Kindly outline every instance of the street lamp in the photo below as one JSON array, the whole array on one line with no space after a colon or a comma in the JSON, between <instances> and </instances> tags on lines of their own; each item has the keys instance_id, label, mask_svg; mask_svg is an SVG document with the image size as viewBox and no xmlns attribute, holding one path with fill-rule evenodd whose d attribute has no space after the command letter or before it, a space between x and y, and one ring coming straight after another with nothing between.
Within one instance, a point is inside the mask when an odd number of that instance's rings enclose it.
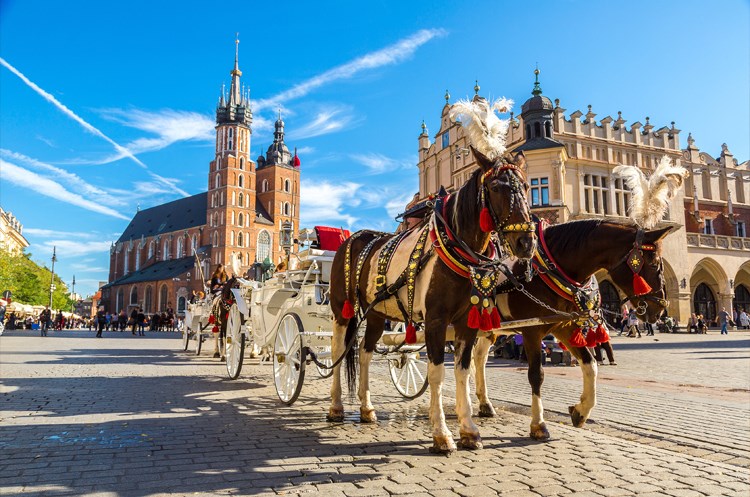
<instances>
[{"instance_id":1,"label":"street lamp","mask_svg":"<svg viewBox=\"0 0 750 497\"><path fill-rule=\"evenodd\" d=\"M280 243L281 247L284 251L286 256L286 263L288 269L289 263L290 253L293 246L293 226L291 222L287 220L282 223L280 235Z\"/></svg>"},{"instance_id":2,"label":"street lamp","mask_svg":"<svg viewBox=\"0 0 750 497\"><path fill-rule=\"evenodd\" d=\"M72 285L71 297L72 303L72 308L73 306L72 312L75 313L75 305L76 301L75 292L75 286L76 282L75 280L75 276L73 276Z\"/></svg>"},{"instance_id":3,"label":"street lamp","mask_svg":"<svg viewBox=\"0 0 750 497\"><path fill-rule=\"evenodd\" d=\"M53 246L52 265L51 272L50 295L49 300L49 304L50 312L52 309L53 292L55 288L54 281L54 266L57 259L56 256L56 246Z\"/></svg>"}]
</instances>

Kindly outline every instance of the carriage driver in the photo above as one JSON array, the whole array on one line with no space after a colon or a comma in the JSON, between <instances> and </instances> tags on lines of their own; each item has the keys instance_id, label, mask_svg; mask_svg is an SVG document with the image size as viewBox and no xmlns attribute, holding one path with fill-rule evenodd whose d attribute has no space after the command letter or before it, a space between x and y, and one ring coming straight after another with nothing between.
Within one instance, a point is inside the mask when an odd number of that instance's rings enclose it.
<instances>
[{"instance_id":1,"label":"carriage driver","mask_svg":"<svg viewBox=\"0 0 750 497\"><path fill-rule=\"evenodd\" d=\"M210 283L211 293L217 293L221 291L223 286L226 282L228 278L227 274L222 265L223 264L217 264L216 268L211 276Z\"/></svg>"}]
</instances>

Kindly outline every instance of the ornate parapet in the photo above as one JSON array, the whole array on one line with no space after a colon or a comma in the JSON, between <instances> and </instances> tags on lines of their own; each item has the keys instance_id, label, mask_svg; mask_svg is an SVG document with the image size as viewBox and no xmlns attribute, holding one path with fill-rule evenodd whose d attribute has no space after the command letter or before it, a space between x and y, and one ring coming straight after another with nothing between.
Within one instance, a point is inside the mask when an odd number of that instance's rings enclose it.
<instances>
[{"instance_id":1,"label":"ornate parapet","mask_svg":"<svg viewBox=\"0 0 750 497\"><path fill-rule=\"evenodd\" d=\"M723 250L733 250L746 251L750 252L750 238L736 237L717 235L712 235L692 233L688 233L686 238L688 247L713 248Z\"/></svg>"}]
</instances>

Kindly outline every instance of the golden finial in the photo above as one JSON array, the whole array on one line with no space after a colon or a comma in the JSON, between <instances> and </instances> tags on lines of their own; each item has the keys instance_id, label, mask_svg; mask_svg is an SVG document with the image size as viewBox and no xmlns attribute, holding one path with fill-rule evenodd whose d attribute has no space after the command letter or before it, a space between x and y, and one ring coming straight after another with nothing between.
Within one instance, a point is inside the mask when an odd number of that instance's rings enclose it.
<instances>
[{"instance_id":1,"label":"golden finial","mask_svg":"<svg viewBox=\"0 0 750 497\"><path fill-rule=\"evenodd\" d=\"M480 86L478 84L478 80L475 80L475 85L474 87L475 95L478 95L479 89L480 91Z\"/></svg>"}]
</instances>

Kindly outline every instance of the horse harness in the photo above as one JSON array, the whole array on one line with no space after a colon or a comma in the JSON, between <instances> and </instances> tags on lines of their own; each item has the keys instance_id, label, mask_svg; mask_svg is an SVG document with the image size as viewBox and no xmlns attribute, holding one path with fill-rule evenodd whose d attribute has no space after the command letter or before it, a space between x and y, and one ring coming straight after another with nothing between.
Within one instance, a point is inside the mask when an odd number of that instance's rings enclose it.
<instances>
[{"instance_id":1,"label":"horse harness","mask_svg":"<svg viewBox=\"0 0 750 497\"><path fill-rule=\"evenodd\" d=\"M669 306L669 301L656 295L663 290L663 282L660 282L660 286L655 290L639 275L644 265L644 256L643 251L648 251L652 252L656 251L656 246L652 244L644 244L643 239L645 235L645 230L638 226L636 234L636 238L633 244L633 249L624 256L615 266L616 267L625 262L634 274L634 294L627 296L620 301L621 305L637 297L641 299L653 301L665 308ZM659 272L663 274L663 262L659 259ZM639 313L640 314L645 314L645 308ZM639 310L643 308L639 306Z\"/></svg>"}]
</instances>

